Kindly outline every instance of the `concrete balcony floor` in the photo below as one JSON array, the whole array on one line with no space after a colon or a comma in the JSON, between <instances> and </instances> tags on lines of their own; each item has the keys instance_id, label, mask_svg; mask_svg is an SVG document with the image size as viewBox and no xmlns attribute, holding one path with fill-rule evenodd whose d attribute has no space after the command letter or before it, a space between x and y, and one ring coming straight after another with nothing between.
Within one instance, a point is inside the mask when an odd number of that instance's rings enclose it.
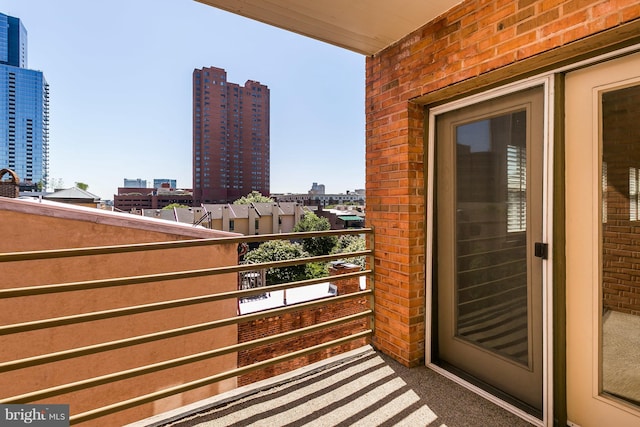
<instances>
[{"instance_id":1,"label":"concrete balcony floor","mask_svg":"<svg viewBox=\"0 0 640 427\"><path fill-rule=\"evenodd\" d=\"M279 426L412 426L450 427L467 426L515 427L532 425L518 417L425 367L407 368L367 346L290 373L234 390L205 401L145 420L132 426L164 426L168 427L207 426Z\"/></svg>"}]
</instances>

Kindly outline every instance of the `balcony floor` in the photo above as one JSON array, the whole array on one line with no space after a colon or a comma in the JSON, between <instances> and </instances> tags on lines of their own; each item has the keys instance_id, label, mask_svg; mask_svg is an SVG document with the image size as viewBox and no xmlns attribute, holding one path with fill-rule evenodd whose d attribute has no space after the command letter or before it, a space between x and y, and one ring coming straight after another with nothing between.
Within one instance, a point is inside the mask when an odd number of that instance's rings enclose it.
<instances>
[{"instance_id":1,"label":"balcony floor","mask_svg":"<svg viewBox=\"0 0 640 427\"><path fill-rule=\"evenodd\" d=\"M176 427L199 426L289 426L427 426L442 427L470 426L515 427L532 425L425 367L407 368L368 346L288 374L225 393L203 402L133 424L132 426L166 426Z\"/></svg>"}]
</instances>

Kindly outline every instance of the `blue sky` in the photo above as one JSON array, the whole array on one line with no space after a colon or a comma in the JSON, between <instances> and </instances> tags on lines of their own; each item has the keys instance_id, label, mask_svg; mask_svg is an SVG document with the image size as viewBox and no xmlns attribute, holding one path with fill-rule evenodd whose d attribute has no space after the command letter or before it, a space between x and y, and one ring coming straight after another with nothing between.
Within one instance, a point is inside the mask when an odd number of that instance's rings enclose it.
<instances>
[{"instance_id":1,"label":"blue sky","mask_svg":"<svg viewBox=\"0 0 640 427\"><path fill-rule=\"evenodd\" d=\"M192 187L192 139L191 78L193 69L208 66L224 67L229 81L241 84L250 79L268 85L271 95L271 192L308 192L313 182L325 184L327 192L338 193L364 187L365 144L364 91L365 58L361 55L203 5L192 0L0 0L0 12L20 18L28 31L28 67L43 71L50 86L50 175L68 188L78 181L89 184L89 191L109 200L126 178L175 178L182 189Z\"/></svg>"}]
</instances>

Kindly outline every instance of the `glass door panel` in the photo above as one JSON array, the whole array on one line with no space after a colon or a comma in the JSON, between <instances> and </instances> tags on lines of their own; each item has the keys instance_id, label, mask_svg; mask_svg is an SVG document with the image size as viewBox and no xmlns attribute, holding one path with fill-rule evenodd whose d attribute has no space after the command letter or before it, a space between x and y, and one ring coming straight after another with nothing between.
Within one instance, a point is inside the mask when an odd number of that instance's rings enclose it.
<instances>
[{"instance_id":1,"label":"glass door panel","mask_svg":"<svg viewBox=\"0 0 640 427\"><path fill-rule=\"evenodd\" d=\"M437 278L436 282L438 338L436 353L440 364L475 383L510 399L521 408L539 416L542 406L542 275L542 259L534 257L534 244L541 241L542 229L543 87L537 87L439 115L436 119L437 201Z\"/></svg>"},{"instance_id":2,"label":"glass door panel","mask_svg":"<svg viewBox=\"0 0 640 427\"><path fill-rule=\"evenodd\" d=\"M527 279L526 186L526 133L527 129L526 110L522 109L456 126L456 210L457 214L456 237L456 334L459 338L528 366L529 355Z\"/></svg>"},{"instance_id":3,"label":"glass door panel","mask_svg":"<svg viewBox=\"0 0 640 427\"><path fill-rule=\"evenodd\" d=\"M640 405L640 215L638 194L640 185L640 84L605 92L601 95L603 202L601 254L602 260L602 278L601 299L602 303L601 348L602 392L635 405Z\"/></svg>"}]
</instances>

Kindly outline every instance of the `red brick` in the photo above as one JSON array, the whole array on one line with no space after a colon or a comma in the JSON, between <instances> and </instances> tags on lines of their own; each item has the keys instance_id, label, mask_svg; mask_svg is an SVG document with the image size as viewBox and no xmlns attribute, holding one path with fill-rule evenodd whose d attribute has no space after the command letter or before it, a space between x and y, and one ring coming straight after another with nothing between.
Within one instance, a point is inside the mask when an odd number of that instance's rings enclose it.
<instances>
[{"instance_id":1,"label":"red brick","mask_svg":"<svg viewBox=\"0 0 640 427\"><path fill-rule=\"evenodd\" d=\"M381 308L379 315L382 322L374 340L374 344L403 363L411 365L424 356L424 283L425 277L424 228L426 215L424 177L424 108L411 103L411 98L438 90L465 80L561 46L594 33L612 28L622 22L640 18L640 4L633 0L519 0L515 2L487 0L474 0L461 3L391 47L367 59L367 168L366 175L368 195L367 223L376 228L376 298ZM607 253L607 256L622 258L609 263L620 277L633 277L632 270L638 270L640 259L632 261L625 256ZM615 233L628 241L640 228L626 224L612 225L605 233ZM615 301L616 307L628 302L633 297L627 296L627 302ZM618 215L624 217L625 213L620 207ZM611 251L620 251L620 247L612 247ZM516 39L516 29L522 37ZM395 152L389 148L402 148Z\"/></svg>"},{"instance_id":2,"label":"red brick","mask_svg":"<svg viewBox=\"0 0 640 427\"><path fill-rule=\"evenodd\" d=\"M359 312L365 309L369 305L365 297L354 300L341 302L304 310L238 324L238 343L246 342L251 340L297 329ZM315 345L348 335L368 328L368 319L356 321L314 333L289 339L282 342L244 351L238 352L238 366L240 367ZM361 346L367 343L366 339L358 339L348 343L271 367L255 371L239 377L238 385L244 385L292 370ZM342 294L359 289L358 278L341 279L335 282Z\"/></svg>"}]
</instances>

